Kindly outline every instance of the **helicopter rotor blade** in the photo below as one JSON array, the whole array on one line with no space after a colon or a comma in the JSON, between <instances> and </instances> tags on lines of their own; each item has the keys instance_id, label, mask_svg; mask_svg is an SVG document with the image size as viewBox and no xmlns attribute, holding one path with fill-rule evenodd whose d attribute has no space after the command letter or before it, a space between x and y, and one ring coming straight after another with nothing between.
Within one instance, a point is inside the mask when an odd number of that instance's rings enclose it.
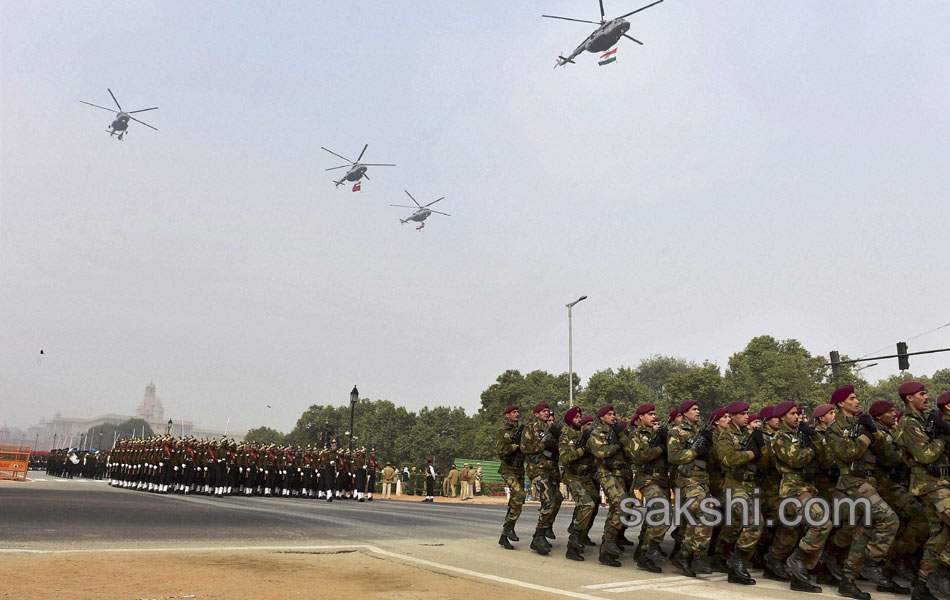
<instances>
[{"instance_id":1,"label":"helicopter rotor blade","mask_svg":"<svg viewBox=\"0 0 950 600\"><path fill-rule=\"evenodd\" d=\"M153 108L142 109L133 111L129 111L128 114L132 114L137 113L158 109L158 107L151 107Z\"/></svg>"},{"instance_id":2,"label":"helicopter rotor blade","mask_svg":"<svg viewBox=\"0 0 950 600\"><path fill-rule=\"evenodd\" d=\"M134 121L151 128L154 130L158 131L158 129L140 120L130 116L129 118Z\"/></svg>"},{"instance_id":3,"label":"helicopter rotor blade","mask_svg":"<svg viewBox=\"0 0 950 600\"><path fill-rule=\"evenodd\" d=\"M122 110L122 109L120 105L114 95L111 91L111 89L107 88L114 101L118 107L121 112Z\"/></svg>"},{"instance_id":4,"label":"helicopter rotor blade","mask_svg":"<svg viewBox=\"0 0 950 600\"><path fill-rule=\"evenodd\" d=\"M324 170L328 171L343 168L347 168L351 166L350 164L346 164L348 165L343 165L326 169Z\"/></svg>"},{"instance_id":5,"label":"helicopter rotor blade","mask_svg":"<svg viewBox=\"0 0 950 600\"><path fill-rule=\"evenodd\" d=\"M324 147L320 148L324 150L346 161L351 164L355 163L349 159L338 154Z\"/></svg>"},{"instance_id":6,"label":"helicopter rotor blade","mask_svg":"<svg viewBox=\"0 0 950 600\"><path fill-rule=\"evenodd\" d=\"M366 163L359 163L365 166L397 166L394 164L386 164Z\"/></svg>"},{"instance_id":7,"label":"helicopter rotor blade","mask_svg":"<svg viewBox=\"0 0 950 600\"><path fill-rule=\"evenodd\" d=\"M398 207L414 209L418 207L415 207L407 205L400 205L390 204L390 206L394 207Z\"/></svg>"},{"instance_id":8,"label":"helicopter rotor blade","mask_svg":"<svg viewBox=\"0 0 950 600\"><path fill-rule=\"evenodd\" d=\"M416 205L417 207L422 208L422 207L410 193L406 190L404 190L407 195L411 198Z\"/></svg>"},{"instance_id":9,"label":"helicopter rotor blade","mask_svg":"<svg viewBox=\"0 0 950 600\"><path fill-rule=\"evenodd\" d=\"M603 5L603 0L599 0L601 19L601 23L602 25L605 21L605 13Z\"/></svg>"},{"instance_id":10,"label":"helicopter rotor blade","mask_svg":"<svg viewBox=\"0 0 950 600\"><path fill-rule=\"evenodd\" d=\"M660 3L665 0L657 0L657 1L638 9L626 14L625 14L617 18L625 18L632 15L647 9Z\"/></svg>"},{"instance_id":11,"label":"helicopter rotor blade","mask_svg":"<svg viewBox=\"0 0 950 600\"><path fill-rule=\"evenodd\" d=\"M114 113L116 112L115 109L104 107L87 102L83 101L79 101L82 103Z\"/></svg>"},{"instance_id":12,"label":"helicopter rotor blade","mask_svg":"<svg viewBox=\"0 0 950 600\"><path fill-rule=\"evenodd\" d=\"M422 208L424 208L430 206L435 203L440 201L446 197L442 197L430 203L429 203Z\"/></svg>"},{"instance_id":13,"label":"helicopter rotor blade","mask_svg":"<svg viewBox=\"0 0 950 600\"><path fill-rule=\"evenodd\" d=\"M578 22L587 23L598 25L603 24L598 22L587 20L576 19L557 16L545 15L541 17L558 19Z\"/></svg>"},{"instance_id":14,"label":"helicopter rotor blade","mask_svg":"<svg viewBox=\"0 0 950 600\"><path fill-rule=\"evenodd\" d=\"M645 45L640 41L626 34L623 34L623 36L641 45Z\"/></svg>"},{"instance_id":15,"label":"helicopter rotor blade","mask_svg":"<svg viewBox=\"0 0 950 600\"><path fill-rule=\"evenodd\" d=\"M433 210L430 209L430 212L443 215L446 216L452 216L447 213L442 212Z\"/></svg>"},{"instance_id":16,"label":"helicopter rotor blade","mask_svg":"<svg viewBox=\"0 0 950 600\"><path fill-rule=\"evenodd\" d=\"M364 147L359 156L356 162L359 162L368 147L368 142Z\"/></svg>"}]
</instances>

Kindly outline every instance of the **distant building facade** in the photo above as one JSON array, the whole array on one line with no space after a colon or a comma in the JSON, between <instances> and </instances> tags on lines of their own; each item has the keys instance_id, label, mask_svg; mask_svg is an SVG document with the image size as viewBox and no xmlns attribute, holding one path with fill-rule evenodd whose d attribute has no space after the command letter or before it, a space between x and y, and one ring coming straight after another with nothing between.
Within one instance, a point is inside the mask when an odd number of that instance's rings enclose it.
<instances>
[{"instance_id":1,"label":"distant building facade","mask_svg":"<svg viewBox=\"0 0 950 600\"><path fill-rule=\"evenodd\" d=\"M96 448L99 444L99 439L85 440L79 439L92 428L108 425L117 426L133 418L143 419L155 434L165 434L169 427L161 401L156 393L156 386L151 382L146 386L144 396L134 415L107 414L89 418L63 417L59 411L52 419L44 419L29 429L27 440L35 444L38 451L69 446L74 447ZM171 419L171 434L175 436L190 436L198 438L219 438L225 434L224 430L209 429L196 426L192 421ZM246 432L238 431L227 431L228 439L242 441ZM113 440L103 440L101 445L110 449Z\"/></svg>"}]
</instances>

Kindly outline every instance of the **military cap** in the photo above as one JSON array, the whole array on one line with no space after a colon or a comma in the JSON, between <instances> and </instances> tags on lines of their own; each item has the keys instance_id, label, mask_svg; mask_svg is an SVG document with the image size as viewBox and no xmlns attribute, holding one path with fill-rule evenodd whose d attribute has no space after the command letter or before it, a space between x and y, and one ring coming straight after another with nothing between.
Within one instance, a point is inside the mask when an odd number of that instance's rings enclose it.
<instances>
[{"instance_id":1,"label":"military cap","mask_svg":"<svg viewBox=\"0 0 950 600\"><path fill-rule=\"evenodd\" d=\"M711 424L717 421L725 415L725 411L724 408L720 408L713 411L710 416L706 424Z\"/></svg>"},{"instance_id":2,"label":"military cap","mask_svg":"<svg viewBox=\"0 0 950 600\"><path fill-rule=\"evenodd\" d=\"M950 392L944 392L937 397L936 404L940 406L950 403Z\"/></svg>"},{"instance_id":3,"label":"military cap","mask_svg":"<svg viewBox=\"0 0 950 600\"><path fill-rule=\"evenodd\" d=\"M515 405L510 405L512 406L509 406L505 409L504 414L508 415L507 414L513 411L518 411L519 407Z\"/></svg>"},{"instance_id":4,"label":"military cap","mask_svg":"<svg viewBox=\"0 0 950 600\"><path fill-rule=\"evenodd\" d=\"M813 417L817 419L818 418L823 416L829 412L829 411L834 410L834 406L830 404L820 404L813 412Z\"/></svg>"},{"instance_id":5,"label":"military cap","mask_svg":"<svg viewBox=\"0 0 950 600\"><path fill-rule=\"evenodd\" d=\"M581 423L582 425L593 421L593 417L589 415L582 417Z\"/></svg>"},{"instance_id":6,"label":"military cap","mask_svg":"<svg viewBox=\"0 0 950 600\"><path fill-rule=\"evenodd\" d=\"M598 410L597 415L599 418L604 416L609 412L614 410L614 406L611 404L609 404L604 406Z\"/></svg>"},{"instance_id":7,"label":"military cap","mask_svg":"<svg viewBox=\"0 0 950 600\"><path fill-rule=\"evenodd\" d=\"M868 411L871 417L877 417L882 415L890 411L894 407L893 403L885 400L880 400L882 401L877 401L871 404Z\"/></svg>"},{"instance_id":8,"label":"military cap","mask_svg":"<svg viewBox=\"0 0 950 600\"><path fill-rule=\"evenodd\" d=\"M746 411L748 411L750 406L749 403L738 401L734 401L726 406L723 410L725 413L732 414L737 414Z\"/></svg>"},{"instance_id":9,"label":"military cap","mask_svg":"<svg viewBox=\"0 0 950 600\"><path fill-rule=\"evenodd\" d=\"M655 405L650 403L640 405L635 412L635 417L638 418L643 415L655 410Z\"/></svg>"},{"instance_id":10,"label":"military cap","mask_svg":"<svg viewBox=\"0 0 950 600\"><path fill-rule=\"evenodd\" d=\"M581 413L581 409L576 406L571 408L565 413L564 418L564 422L568 425L572 425L575 417Z\"/></svg>"},{"instance_id":11,"label":"military cap","mask_svg":"<svg viewBox=\"0 0 950 600\"><path fill-rule=\"evenodd\" d=\"M750 423L757 420L763 420L761 414L759 413L749 414L749 421Z\"/></svg>"},{"instance_id":12,"label":"military cap","mask_svg":"<svg viewBox=\"0 0 950 600\"><path fill-rule=\"evenodd\" d=\"M533 413L538 413L546 409L550 409L548 403L542 402L537 404L536 404L533 409Z\"/></svg>"},{"instance_id":13,"label":"military cap","mask_svg":"<svg viewBox=\"0 0 950 600\"><path fill-rule=\"evenodd\" d=\"M433 461L434 460L430 457L431 458L427 458L427 463L432 463Z\"/></svg>"},{"instance_id":14,"label":"military cap","mask_svg":"<svg viewBox=\"0 0 950 600\"><path fill-rule=\"evenodd\" d=\"M850 385L840 388L836 389L833 393L831 397L831 404L836 405L847 399L854 391L854 385Z\"/></svg>"},{"instance_id":15,"label":"military cap","mask_svg":"<svg viewBox=\"0 0 950 600\"><path fill-rule=\"evenodd\" d=\"M787 413L796 408L796 404L792 401L784 401L775 406L772 412L772 418L781 418Z\"/></svg>"},{"instance_id":16,"label":"military cap","mask_svg":"<svg viewBox=\"0 0 950 600\"><path fill-rule=\"evenodd\" d=\"M896 412L895 421L898 423L904 414L904 412L902 411L898 411Z\"/></svg>"},{"instance_id":17,"label":"military cap","mask_svg":"<svg viewBox=\"0 0 950 600\"><path fill-rule=\"evenodd\" d=\"M774 406L770 405L762 408L759 413L760 418L764 421L766 421L773 418Z\"/></svg>"},{"instance_id":18,"label":"military cap","mask_svg":"<svg viewBox=\"0 0 950 600\"><path fill-rule=\"evenodd\" d=\"M697 402L694 400L687 400L682 403L678 408L679 414L683 414L687 411L693 406L697 405Z\"/></svg>"},{"instance_id":19,"label":"military cap","mask_svg":"<svg viewBox=\"0 0 950 600\"><path fill-rule=\"evenodd\" d=\"M668 418L668 424L670 424L675 420L678 415L679 417L679 412L678 408L672 410Z\"/></svg>"},{"instance_id":20,"label":"military cap","mask_svg":"<svg viewBox=\"0 0 950 600\"><path fill-rule=\"evenodd\" d=\"M898 394L900 396L912 395L926 389L925 388L924 384L916 381L909 381L904 383L899 387Z\"/></svg>"}]
</instances>

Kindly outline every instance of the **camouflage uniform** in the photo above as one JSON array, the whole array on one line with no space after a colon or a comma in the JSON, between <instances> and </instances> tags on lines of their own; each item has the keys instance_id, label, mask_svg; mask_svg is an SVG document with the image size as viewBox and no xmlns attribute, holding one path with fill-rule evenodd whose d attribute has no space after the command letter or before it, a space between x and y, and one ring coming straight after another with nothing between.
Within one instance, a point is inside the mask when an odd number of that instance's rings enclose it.
<instances>
[{"instance_id":1,"label":"camouflage uniform","mask_svg":"<svg viewBox=\"0 0 950 600\"><path fill-rule=\"evenodd\" d=\"M941 439L933 439L922 416L912 410L908 410L898 424L896 439L905 462L910 468L910 479L909 492L924 504L930 528L930 536L924 546L919 572L921 578L930 577L939 562L950 566L950 480L950 462L945 451L946 443Z\"/></svg>"},{"instance_id":2,"label":"camouflage uniform","mask_svg":"<svg viewBox=\"0 0 950 600\"><path fill-rule=\"evenodd\" d=\"M596 460L596 468L594 479L604 491L608 502L608 508L602 541L601 554L605 554L605 546L608 542L612 544L611 548L615 547L622 527L620 519L620 504L627 496L624 486L623 474L622 450L626 436L616 432L610 427L599 422L591 432L587 447Z\"/></svg>"},{"instance_id":3,"label":"camouflage uniform","mask_svg":"<svg viewBox=\"0 0 950 600\"><path fill-rule=\"evenodd\" d=\"M563 479L568 488L575 503L575 507L572 520L572 531L576 532L583 538L591 528L593 522L594 510L599 499L597 488L593 480L594 468L594 457L584 447L577 445L584 431L568 426L563 433L559 445L559 454L560 462L563 466Z\"/></svg>"},{"instance_id":4,"label":"camouflage uniform","mask_svg":"<svg viewBox=\"0 0 950 600\"><path fill-rule=\"evenodd\" d=\"M804 504L813 497L818 497L818 492L812 482L819 466L817 461L818 451L813 439L805 434L801 434L782 423L772 439L772 451L776 468L782 475L779 491L779 495L784 498L797 497L801 504L794 509L794 515L785 512L785 518L801 515L804 509ZM815 527L804 521L801 527L795 528L780 526L777 531L770 552L775 558L784 559L793 551L796 541L804 556L806 568L810 570L816 567L827 539L832 527L832 522L821 506L813 503L809 508L809 516L812 521L823 523ZM799 540L799 531L802 526L808 528Z\"/></svg>"},{"instance_id":5,"label":"camouflage uniform","mask_svg":"<svg viewBox=\"0 0 950 600\"><path fill-rule=\"evenodd\" d=\"M656 433L652 428L644 426L638 426L633 432L629 439L627 447L630 456L636 468L636 475L633 486L640 491L644 507L652 498L661 498L668 501L670 497L669 465L666 456L665 446L661 445ZM641 528L641 541L658 544L662 542L668 529L668 525L660 525L648 527L644 524Z\"/></svg>"},{"instance_id":6,"label":"camouflage uniform","mask_svg":"<svg viewBox=\"0 0 950 600\"><path fill-rule=\"evenodd\" d=\"M525 428L523 433L522 450L525 457L527 475L531 482L533 494L542 503L537 527L541 529L552 527L558 511L563 500L559 487L557 441L556 429L544 422L536 421ZM553 440L553 449L545 445L545 438Z\"/></svg>"},{"instance_id":7,"label":"camouflage uniform","mask_svg":"<svg viewBox=\"0 0 950 600\"><path fill-rule=\"evenodd\" d=\"M512 435L521 435L521 427L515 422L506 419L505 425L495 433L495 447L501 461L498 471L502 476L506 486L510 489L510 494L504 527L513 527L520 515L525 498L524 474L525 476L524 456L519 443L513 443L511 439Z\"/></svg>"},{"instance_id":8,"label":"camouflage uniform","mask_svg":"<svg viewBox=\"0 0 950 600\"><path fill-rule=\"evenodd\" d=\"M723 488L732 490L733 499L743 499L750 508L748 525L742 526L742 511L739 503L734 503L732 509L733 524L722 531L722 541L734 545L745 553L745 559L749 561L762 534L763 526L758 515L751 514L753 497L757 478L757 465L755 459L755 452L749 448L750 437L746 430L731 422L729 428L717 435L715 449L720 460L724 474Z\"/></svg>"},{"instance_id":9,"label":"camouflage uniform","mask_svg":"<svg viewBox=\"0 0 950 600\"><path fill-rule=\"evenodd\" d=\"M833 506L835 502L845 498L845 494L837 488L839 473L834 456L827 444L826 435L828 424L821 424L816 426L818 436L813 439L818 451L818 463L820 468L815 473L814 484L819 494ZM848 523L848 514L839 515L842 525L833 528L828 540L830 546L826 544L826 552L831 552L844 558L853 537L855 528Z\"/></svg>"},{"instance_id":10,"label":"camouflage uniform","mask_svg":"<svg viewBox=\"0 0 950 600\"><path fill-rule=\"evenodd\" d=\"M893 541L899 526L899 518L877 491L872 469L876 461L874 454L866 451L873 442L884 440L880 431L875 433L873 441L865 432L853 438L855 419L847 417L841 410L827 429L825 440L833 455L840 474L837 486L849 499L865 498L870 500L873 532L860 524L856 527L849 552L843 567L844 577L852 581L857 578L866 559L878 564L884 560Z\"/></svg>"},{"instance_id":11,"label":"camouflage uniform","mask_svg":"<svg viewBox=\"0 0 950 600\"><path fill-rule=\"evenodd\" d=\"M768 426L763 424L761 428L764 442L763 457L759 470L760 476L760 487L762 502L762 514L767 523L771 518L773 522L781 499L779 492L781 480L781 474L777 469L774 459L774 454L771 450L772 442L776 433ZM764 529L759 544L764 547L772 543L777 527L773 525Z\"/></svg>"},{"instance_id":12,"label":"camouflage uniform","mask_svg":"<svg viewBox=\"0 0 950 600\"><path fill-rule=\"evenodd\" d=\"M684 502L692 497L696 501L690 505L690 511L697 520L697 525L680 525L683 532L682 550L685 557L703 555L708 548L712 533L712 527L703 524L699 519L700 513L700 502L710 495L707 461L702 458L697 458L697 451L692 447L698 436L704 435L700 424L693 425L684 419L682 423L670 431L668 443L668 459L671 464L676 465L675 485L679 490Z\"/></svg>"}]
</instances>

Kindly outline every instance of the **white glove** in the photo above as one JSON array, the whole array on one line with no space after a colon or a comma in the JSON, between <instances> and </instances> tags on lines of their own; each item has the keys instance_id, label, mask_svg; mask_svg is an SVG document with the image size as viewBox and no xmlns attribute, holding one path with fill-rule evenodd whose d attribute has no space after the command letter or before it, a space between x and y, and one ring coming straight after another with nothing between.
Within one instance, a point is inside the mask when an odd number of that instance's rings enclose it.
<instances>
[{"instance_id":1,"label":"white glove","mask_svg":"<svg viewBox=\"0 0 950 600\"><path fill-rule=\"evenodd\" d=\"M165 464L162 462L161 461L158 465L158 467L161 467Z\"/></svg>"},{"instance_id":2,"label":"white glove","mask_svg":"<svg viewBox=\"0 0 950 600\"><path fill-rule=\"evenodd\" d=\"M243 467L239 467L239 473L243 473L244 470Z\"/></svg>"},{"instance_id":3,"label":"white glove","mask_svg":"<svg viewBox=\"0 0 950 600\"><path fill-rule=\"evenodd\" d=\"M178 465L177 467L176 465L174 468L174 472L175 471L177 472L179 469Z\"/></svg>"},{"instance_id":4,"label":"white glove","mask_svg":"<svg viewBox=\"0 0 950 600\"><path fill-rule=\"evenodd\" d=\"M298 473L301 473L302 471L299 467L297 470Z\"/></svg>"},{"instance_id":5,"label":"white glove","mask_svg":"<svg viewBox=\"0 0 950 600\"><path fill-rule=\"evenodd\" d=\"M265 470L265 474L269 474L269 470Z\"/></svg>"},{"instance_id":6,"label":"white glove","mask_svg":"<svg viewBox=\"0 0 950 600\"><path fill-rule=\"evenodd\" d=\"M207 467L203 467L203 471L207 472L208 468L207 470Z\"/></svg>"}]
</instances>

